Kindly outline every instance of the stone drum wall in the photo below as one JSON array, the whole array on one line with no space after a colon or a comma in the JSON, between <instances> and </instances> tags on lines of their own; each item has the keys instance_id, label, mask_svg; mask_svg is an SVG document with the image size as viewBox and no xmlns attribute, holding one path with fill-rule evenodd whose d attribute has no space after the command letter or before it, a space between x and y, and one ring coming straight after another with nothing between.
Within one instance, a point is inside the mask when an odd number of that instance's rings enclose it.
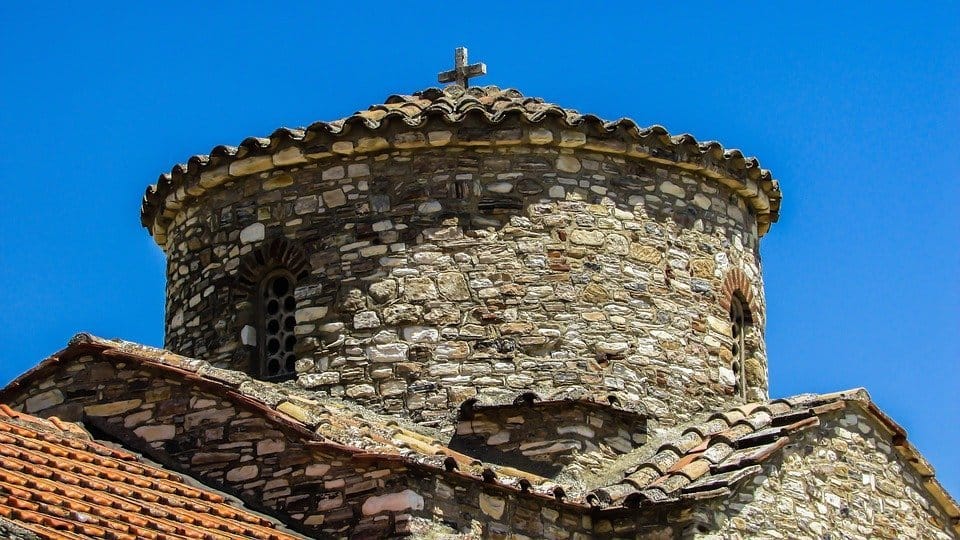
<instances>
[{"instance_id":1,"label":"stone drum wall","mask_svg":"<svg viewBox=\"0 0 960 540\"><path fill-rule=\"evenodd\" d=\"M258 335L256 280L280 267L295 276L297 383L427 422L453 419L452 411L467 398L501 404L528 390L544 397L593 397L640 409L666 425L741 400L734 386L744 376L748 400L767 397L766 361L762 335L764 305L759 263L757 220L743 198L725 186L676 167L575 147L579 133L542 130L553 140L571 140L571 146L444 147L345 154L310 163L250 173L207 193L173 216L164 241L168 257L167 349L257 374ZM729 316L722 296L733 271L752 312L744 371L735 373ZM450 131L427 131L429 141L449 139Z\"/></svg>"}]
</instances>

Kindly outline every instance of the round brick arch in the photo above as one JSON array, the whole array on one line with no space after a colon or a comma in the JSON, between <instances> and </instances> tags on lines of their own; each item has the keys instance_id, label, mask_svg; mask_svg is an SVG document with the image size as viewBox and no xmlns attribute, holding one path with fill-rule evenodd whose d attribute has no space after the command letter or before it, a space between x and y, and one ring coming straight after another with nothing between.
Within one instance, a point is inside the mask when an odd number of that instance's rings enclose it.
<instances>
[{"instance_id":1,"label":"round brick arch","mask_svg":"<svg viewBox=\"0 0 960 540\"><path fill-rule=\"evenodd\" d=\"M244 256L239 267L238 280L238 287L249 294L255 294L260 281L269 272L276 269L283 269L289 272L298 282L310 274L309 263L302 249L298 246L284 238L278 238L271 241L265 242L258 248Z\"/></svg>"},{"instance_id":2,"label":"round brick arch","mask_svg":"<svg viewBox=\"0 0 960 540\"><path fill-rule=\"evenodd\" d=\"M748 311L747 316L750 322L757 321L760 314L751 282L745 273L739 268L732 268L726 273L721 287L720 304L725 312L729 312L734 294L739 294Z\"/></svg>"}]
</instances>

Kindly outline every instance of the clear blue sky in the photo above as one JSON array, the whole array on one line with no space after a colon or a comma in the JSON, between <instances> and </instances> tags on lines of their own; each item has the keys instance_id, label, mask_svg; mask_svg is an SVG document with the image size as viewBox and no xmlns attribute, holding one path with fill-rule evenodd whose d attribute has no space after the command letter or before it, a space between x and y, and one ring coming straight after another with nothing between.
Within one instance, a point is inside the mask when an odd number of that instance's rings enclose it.
<instances>
[{"instance_id":1,"label":"clear blue sky","mask_svg":"<svg viewBox=\"0 0 960 540\"><path fill-rule=\"evenodd\" d=\"M468 45L473 60L486 62L490 73L479 82L509 87L606 118L632 117L642 125L658 124L755 155L780 179L784 197L782 217L762 243L768 310L767 335L773 397L865 386L879 405L906 428L954 496L960 496L960 428L960 244L957 211L960 192L960 4L923 5L742 3L731 5L684 3L649 9L641 4L475 3L388 3L358 7L346 2L274 8L263 2L120 3L87 8L76 3L0 4L0 74L0 131L0 385L59 349L78 330L162 346L164 257L137 221L144 186L188 156L288 126L335 119L389 96L435 85L435 73L450 66L455 45Z\"/></svg>"}]
</instances>

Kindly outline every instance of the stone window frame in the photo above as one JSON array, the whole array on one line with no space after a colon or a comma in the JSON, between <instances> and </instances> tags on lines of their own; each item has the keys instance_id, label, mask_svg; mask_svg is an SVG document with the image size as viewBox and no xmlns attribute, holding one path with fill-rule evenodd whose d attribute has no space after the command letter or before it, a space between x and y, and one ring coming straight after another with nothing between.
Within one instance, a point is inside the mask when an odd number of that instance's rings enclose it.
<instances>
[{"instance_id":1,"label":"stone window frame","mask_svg":"<svg viewBox=\"0 0 960 540\"><path fill-rule=\"evenodd\" d=\"M290 284L290 297L294 299L295 304L290 314L295 317L297 307L294 290L310 275L310 265L304 251L296 244L283 237L262 242L257 248L245 255L241 262L237 276L236 287L240 296L245 299L241 305L246 306L244 317L256 330L256 344L249 344L252 350L247 370L250 375L261 380L279 381L295 378L297 369L288 370L282 369L280 374L272 376L267 373L267 333L266 306L263 297L264 287L278 276L286 276Z\"/></svg>"},{"instance_id":2,"label":"stone window frame","mask_svg":"<svg viewBox=\"0 0 960 540\"><path fill-rule=\"evenodd\" d=\"M759 312L757 303L750 281L745 272L739 268L733 268L726 273L721 288L720 304L731 323L731 331L739 319L739 333L731 332L734 341L731 345L731 352L733 356L732 366L735 376L735 392L741 399L747 399L749 390L746 375L746 360L752 355L751 342L748 338L752 332L758 331L757 327Z\"/></svg>"}]
</instances>

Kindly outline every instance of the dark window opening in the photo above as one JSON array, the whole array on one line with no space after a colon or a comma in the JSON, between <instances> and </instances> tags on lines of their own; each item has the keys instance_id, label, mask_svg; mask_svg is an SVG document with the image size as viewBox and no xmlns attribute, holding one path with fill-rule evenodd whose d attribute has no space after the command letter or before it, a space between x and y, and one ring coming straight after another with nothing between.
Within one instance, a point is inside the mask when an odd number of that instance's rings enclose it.
<instances>
[{"instance_id":1,"label":"dark window opening","mask_svg":"<svg viewBox=\"0 0 960 540\"><path fill-rule=\"evenodd\" d=\"M746 398L746 378L745 374L746 344L746 331L750 321L749 312L745 307L744 303L739 294L733 294L730 307L731 333L733 339L732 352L733 359L732 368L735 378L734 392L742 398Z\"/></svg>"},{"instance_id":2,"label":"dark window opening","mask_svg":"<svg viewBox=\"0 0 960 540\"><path fill-rule=\"evenodd\" d=\"M262 379L281 379L293 377L296 372L296 357L294 351L296 344L295 325L296 300L294 296L294 280L291 274L282 269L269 274L262 280L259 293L260 316L259 355L259 374Z\"/></svg>"}]
</instances>

